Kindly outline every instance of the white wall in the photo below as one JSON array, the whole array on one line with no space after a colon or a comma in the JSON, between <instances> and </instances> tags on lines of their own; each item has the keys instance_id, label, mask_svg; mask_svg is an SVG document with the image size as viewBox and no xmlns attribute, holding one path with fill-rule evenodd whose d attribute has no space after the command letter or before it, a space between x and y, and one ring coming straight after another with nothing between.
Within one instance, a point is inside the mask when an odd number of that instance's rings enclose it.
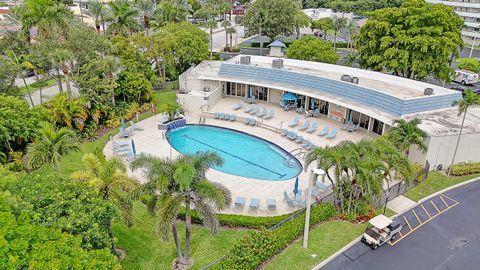
<instances>
[{"instance_id":1,"label":"white wall","mask_svg":"<svg viewBox=\"0 0 480 270\"><path fill-rule=\"evenodd\" d=\"M208 101L204 100L203 96L192 95L186 94L177 94L177 103L181 105L184 110L188 112L196 112L200 111L200 107L208 104Z\"/></svg>"},{"instance_id":2,"label":"white wall","mask_svg":"<svg viewBox=\"0 0 480 270\"><path fill-rule=\"evenodd\" d=\"M426 153L421 153L416 147L412 147L409 154L409 160L423 164L428 160L432 169L436 167L437 165L442 164L445 170L451 163L457 141L458 135L448 135L446 136L435 136L427 138L428 149ZM454 163L469 162L469 161L480 162L480 133L473 133L471 134L466 134L462 135Z\"/></svg>"},{"instance_id":3,"label":"white wall","mask_svg":"<svg viewBox=\"0 0 480 270\"><path fill-rule=\"evenodd\" d=\"M269 103L280 104L281 98L283 94L283 91L274 89L269 89L270 93L269 98Z\"/></svg>"}]
</instances>

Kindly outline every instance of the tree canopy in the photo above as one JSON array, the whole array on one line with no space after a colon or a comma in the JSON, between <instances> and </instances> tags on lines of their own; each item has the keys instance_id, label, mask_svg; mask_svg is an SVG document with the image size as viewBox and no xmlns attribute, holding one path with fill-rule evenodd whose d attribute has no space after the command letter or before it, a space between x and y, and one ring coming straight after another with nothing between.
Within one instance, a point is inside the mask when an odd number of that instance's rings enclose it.
<instances>
[{"instance_id":1,"label":"tree canopy","mask_svg":"<svg viewBox=\"0 0 480 270\"><path fill-rule=\"evenodd\" d=\"M338 12L353 12L357 14L360 14L378 9L390 7L396 7L400 6L403 0L303 0L303 8L317 8L321 7L326 8L330 8Z\"/></svg>"},{"instance_id":2,"label":"tree canopy","mask_svg":"<svg viewBox=\"0 0 480 270\"><path fill-rule=\"evenodd\" d=\"M458 61L457 67L460 69L468 70L473 72L478 73L480 72L480 61L474 58L459 58Z\"/></svg>"},{"instance_id":3,"label":"tree canopy","mask_svg":"<svg viewBox=\"0 0 480 270\"><path fill-rule=\"evenodd\" d=\"M455 13L453 8L438 4L429 4L422 0L406 0L400 7L382 9L368 13L369 19L365 25L360 29L360 33L356 37L356 46L361 67L379 71L386 70L402 77L422 79L430 75L445 80L449 80L453 70L448 66L453 57L458 57L458 49L463 47L461 36L462 19Z\"/></svg>"},{"instance_id":4,"label":"tree canopy","mask_svg":"<svg viewBox=\"0 0 480 270\"><path fill-rule=\"evenodd\" d=\"M293 42L289 47L287 51L287 56L290 58L311 61L330 63L334 64L340 58L333 49L332 44L328 41L320 39L316 37L310 36L306 36Z\"/></svg>"}]
</instances>

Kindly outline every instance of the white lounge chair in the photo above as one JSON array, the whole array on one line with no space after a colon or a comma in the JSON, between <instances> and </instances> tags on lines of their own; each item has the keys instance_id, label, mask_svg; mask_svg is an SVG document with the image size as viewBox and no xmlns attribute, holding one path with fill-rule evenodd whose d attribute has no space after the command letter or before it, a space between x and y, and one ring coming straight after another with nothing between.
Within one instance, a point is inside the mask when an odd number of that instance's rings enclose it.
<instances>
[{"instance_id":1,"label":"white lounge chair","mask_svg":"<svg viewBox=\"0 0 480 270\"><path fill-rule=\"evenodd\" d=\"M145 129L141 126L137 124L135 124L133 120L131 120L129 121L130 125L130 128L133 130L139 130L141 131Z\"/></svg>"},{"instance_id":2,"label":"white lounge chair","mask_svg":"<svg viewBox=\"0 0 480 270\"><path fill-rule=\"evenodd\" d=\"M272 110L267 111L269 112L264 116L264 119L270 119L274 117L274 112L276 111Z\"/></svg>"},{"instance_id":3,"label":"white lounge chair","mask_svg":"<svg viewBox=\"0 0 480 270\"><path fill-rule=\"evenodd\" d=\"M308 120L306 120L304 124L300 127L299 126L299 130L306 130L308 129L310 125L310 121Z\"/></svg>"},{"instance_id":4,"label":"white lounge chair","mask_svg":"<svg viewBox=\"0 0 480 270\"><path fill-rule=\"evenodd\" d=\"M320 132L319 134L318 132L318 136L324 136L329 132L329 128L328 126L324 126L324 127Z\"/></svg>"},{"instance_id":5,"label":"white lounge chair","mask_svg":"<svg viewBox=\"0 0 480 270\"><path fill-rule=\"evenodd\" d=\"M337 128L333 128L332 132L331 133L327 135L327 139L332 139L336 136L337 132Z\"/></svg>"},{"instance_id":6,"label":"white lounge chair","mask_svg":"<svg viewBox=\"0 0 480 270\"><path fill-rule=\"evenodd\" d=\"M242 208L245 204L245 198L243 197L237 197L235 202L235 206L239 208Z\"/></svg>"},{"instance_id":7,"label":"white lounge chair","mask_svg":"<svg viewBox=\"0 0 480 270\"><path fill-rule=\"evenodd\" d=\"M251 209L255 210L259 208L260 200L257 198L251 198L250 203L250 207L249 205L250 209Z\"/></svg>"},{"instance_id":8,"label":"white lounge chair","mask_svg":"<svg viewBox=\"0 0 480 270\"><path fill-rule=\"evenodd\" d=\"M267 208L270 210L275 210L276 208L276 200L274 199L269 198L271 199L267 199Z\"/></svg>"},{"instance_id":9,"label":"white lounge chair","mask_svg":"<svg viewBox=\"0 0 480 270\"><path fill-rule=\"evenodd\" d=\"M243 101L241 102L240 102L236 104L233 105L233 110L237 110L241 109L243 105Z\"/></svg>"},{"instance_id":10,"label":"white lounge chair","mask_svg":"<svg viewBox=\"0 0 480 270\"><path fill-rule=\"evenodd\" d=\"M300 118L301 117L297 115L292 121L289 125L289 127L293 127L297 126Z\"/></svg>"},{"instance_id":11,"label":"white lounge chair","mask_svg":"<svg viewBox=\"0 0 480 270\"><path fill-rule=\"evenodd\" d=\"M309 133L312 133L316 131L318 126L318 124L315 120L315 122L313 122L312 126L305 132Z\"/></svg>"}]
</instances>

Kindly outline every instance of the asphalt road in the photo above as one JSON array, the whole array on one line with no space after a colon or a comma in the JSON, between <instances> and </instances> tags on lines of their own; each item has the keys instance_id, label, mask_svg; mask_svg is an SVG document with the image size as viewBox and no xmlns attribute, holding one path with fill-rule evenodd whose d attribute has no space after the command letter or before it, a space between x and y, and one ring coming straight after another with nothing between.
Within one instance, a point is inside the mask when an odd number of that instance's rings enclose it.
<instances>
[{"instance_id":1,"label":"asphalt road","mask_svg":"<svg viewBox=\"0 0 480 270\"><path fill-rule=\"evenodd\" d=\"M372 250L362 243L358 243L324 266L322 270L435 270L471 270L480 269L480 182L477 181L447 192L445 194L451 201L447 197L443 197L447 204L453 207L448 209L438 196L433 199L440 210L446 210L436 216L434 206L428 202L424 203L426 209L433 216L430 220L426 213L419 209L415 210L420 221L428 221L420 226L412 211L408 212L406 216L413 228L419 227L394 245L385 244L376 250ZM453 200L458 201L456 205Z\"/></svg>"}]
</instances>

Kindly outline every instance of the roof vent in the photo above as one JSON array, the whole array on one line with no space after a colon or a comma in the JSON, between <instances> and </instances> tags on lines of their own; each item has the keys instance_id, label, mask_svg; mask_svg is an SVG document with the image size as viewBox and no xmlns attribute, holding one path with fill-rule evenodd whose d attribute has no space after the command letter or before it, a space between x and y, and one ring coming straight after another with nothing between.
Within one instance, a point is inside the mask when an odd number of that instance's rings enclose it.
<instances>
[{"instance_id":1,"label":"roof vent","mask_svg":"<svg viewBox=\"0 0 480 270\"><path fill-rule=\"evenodd\" d=\"M344 75L341 76L341 80L346 82L350 82L350 80L351 76L349 75L344 74Z\"/></svg>"},{"instance_id":2,"label":"roof vent","mask_svg":"<svg viewBox=\"0 0 480 270\"><path fill-rule=\"evenodd\" d=\"M249 65L251 62L251 57L249 56L244 56L240 57L240 63L245 65Z\"/></svg>"},{"instance_id":3,"label":"roof vent","mask_svg":"<svg viewBox=\"0 0 480 270\"><path fill-rule=\"evenodd\" d=\"M276 59L272 60L272 67L274 68L281 69L283 66L283 60L281 59Z\"/></svg>"},{"instance_id":4,"label":"roof vent","mask_svg":"<svg viewBox=\"0 0 480 270\"><path fill-rule=\"evenodd\" d=\"M424 95L430 95L434 94L434 89L432 88L425 88L424 93Z\"/></svg>"},{"instance_id":5,"label":"roof vent","mask_svg":"<svg viewBox=\"0 0 480 270\"><path fill-rule=\"evenodd\" d=\"M358 84L359 82L359 78L357 77L351 77L350 80L350 82L354 84Z\"/></svg>"}]
</instances>

